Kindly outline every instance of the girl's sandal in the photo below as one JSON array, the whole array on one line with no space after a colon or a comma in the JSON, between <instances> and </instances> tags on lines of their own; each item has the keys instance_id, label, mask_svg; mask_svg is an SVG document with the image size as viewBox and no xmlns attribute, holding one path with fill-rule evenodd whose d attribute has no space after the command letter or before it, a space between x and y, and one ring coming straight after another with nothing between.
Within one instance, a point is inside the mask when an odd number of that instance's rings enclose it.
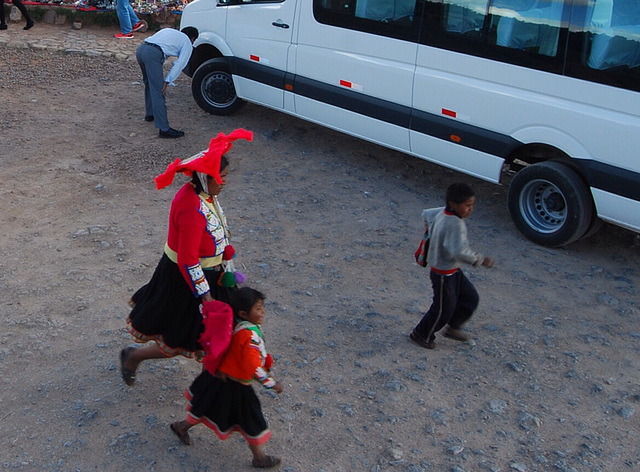
<instances>
[{"instance_id":1,"label":"girl's sandal","mask_svg":"<svg viewBox=\"0 0 640 472\"><path fill-rule=\"evenodd\" d=\"M120 352L120 356L121 372L122 378L126 385L131 386L135 385L136 378L136 374L135 370L131 370L125 367L124 364L129 354L134 348L129 347L121 350Z\"/></svg>"},{"instance_id":2,"label":"girl's sandal","mask_svg":"<svg viewBox=\"0 0 640 472\"><path fill-rule=\"evenodd\" d=\"M271 468L276 466L281 463L281 458L274 456L266 455L264 457L264 461L257 462L255 458L251 461L254 468Z\"/></svg>"},{"instance_id":3,"label":"girl's sandal","mask_svg":"<svg viewBox=\"0 0 640 472\"><path fill-rule=\"evenodd\" d=\"M170 428L179 439L184 445L191 445L191 440L189 435L188 432L181 434L174 425L175 425L175 423L171 423L173 424L170 424Z\"/></svg>"}]
</instances>

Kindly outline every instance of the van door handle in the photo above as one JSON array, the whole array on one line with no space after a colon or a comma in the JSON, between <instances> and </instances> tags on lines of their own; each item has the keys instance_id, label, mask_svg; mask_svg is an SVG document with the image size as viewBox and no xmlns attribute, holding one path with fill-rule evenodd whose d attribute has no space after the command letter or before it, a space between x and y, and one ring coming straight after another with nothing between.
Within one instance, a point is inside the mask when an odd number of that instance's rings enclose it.
<instances>
[{"instance_id":1,"label":"van door handle","mask_svg":"<svg viewBox=\"0 0 640 472\"><path fill-rule=\"evenodd\" d=\"M272 24L273 26L278 27L285 29L289 29L289 25L285 23L284 23L280 20L276 20L278 21L272 22Z\"/></svg>"}]
</instances>

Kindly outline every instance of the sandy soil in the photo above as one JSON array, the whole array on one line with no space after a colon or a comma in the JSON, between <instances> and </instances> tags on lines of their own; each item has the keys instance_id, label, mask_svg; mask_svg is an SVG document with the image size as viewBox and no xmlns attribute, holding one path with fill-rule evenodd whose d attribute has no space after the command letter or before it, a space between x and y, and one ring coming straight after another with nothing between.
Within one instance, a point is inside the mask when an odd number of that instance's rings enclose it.
<instances>
[{"instance_id":1,"label":"sandy soil","mask_svg":"<svg viewBox=\"0 0 640 472\"><path fill-rule=\"evenodd\" d=\"M152 125L143 121L143 96L137 64L41 52L0 50L0 197L2 202L0 244L0 469L62 471L235 471L251 469L249 450L239 436L222 443L204 425L192 429L193 446L182 446L167 426L184 415L183 392L201 369L196 362L180 358L143 363L134 389L122 384L116 355L131 339L124 329L129 295L149 279L163 250L170 201L184 179L156 192L152 180L171 160L203 150L212 136L243 126L256 134L253 143L238 143L230 155L233 169L221 199L234 233L234 244L250 284L267 293L266 344L276 356L275 374L286 386L281 397L260 390L260 398L274 436L266 451L283 457L281 471L640 471L639 240L635 234L607 224L596 236L561 250L532 245L513 228L506 207L506 189L250 104L233 117L219 118L202 113L191 98L187 76L169 94L169 121L187 132L182 140L160 140ZM472 183L479 199L468 225L473 246L496 259L495 268L467 270L481 295L481 305L467 328L474 340L465 344L438 337L438 349L429 352L411 344L406 336L429 305L431 292L426 271L411 261L421 235L420 210L440 204L445 187L458 179Z\"/></svg>"}]
</instances>

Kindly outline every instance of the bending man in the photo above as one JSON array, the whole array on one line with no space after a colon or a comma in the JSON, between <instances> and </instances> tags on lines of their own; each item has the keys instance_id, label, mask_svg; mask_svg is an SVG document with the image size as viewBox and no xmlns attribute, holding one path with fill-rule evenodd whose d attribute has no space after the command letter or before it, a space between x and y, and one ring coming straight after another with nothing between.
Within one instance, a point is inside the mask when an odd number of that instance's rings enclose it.
<instances>
[{"instance_id":1,"label":"bending man","mask_svg":"<svg viewBox=\"0 0 640 472\"><path fill-rule=\"evenodd\" d=\"M195 27L185 27L180 31L170 28L164 28L145 40L138 48L136 52L136 58L141 68L145 90L145 121L155 121L155 125L159 130L159 137L164 138L178 138L184 135L183 131L174 129L169 126L165 98L168 84L175 85L173 81L177 78L188 63L193 49L193 42L198 38L199 32ZM163 64L166 58L172 56L178 57L163 80Z\"/></svg>"}]
</instances>

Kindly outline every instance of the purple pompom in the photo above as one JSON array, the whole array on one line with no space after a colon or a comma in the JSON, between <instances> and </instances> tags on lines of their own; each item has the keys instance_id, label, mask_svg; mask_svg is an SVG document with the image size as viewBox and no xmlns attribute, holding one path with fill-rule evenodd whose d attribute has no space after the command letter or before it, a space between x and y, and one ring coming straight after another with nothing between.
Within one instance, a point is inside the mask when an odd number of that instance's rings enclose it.
<instances>
[{"instance_id":1,"label":"purple pompom","mask_svg":"<svg viewBox=\"0 0 640 472\"><path fill-rule=\"evenodd\" d=\"M235 272L235 276L236 282L238 285L245 283L247 278L246 277L243 273L239 272Z\"/></svg>"}]
</instances>

